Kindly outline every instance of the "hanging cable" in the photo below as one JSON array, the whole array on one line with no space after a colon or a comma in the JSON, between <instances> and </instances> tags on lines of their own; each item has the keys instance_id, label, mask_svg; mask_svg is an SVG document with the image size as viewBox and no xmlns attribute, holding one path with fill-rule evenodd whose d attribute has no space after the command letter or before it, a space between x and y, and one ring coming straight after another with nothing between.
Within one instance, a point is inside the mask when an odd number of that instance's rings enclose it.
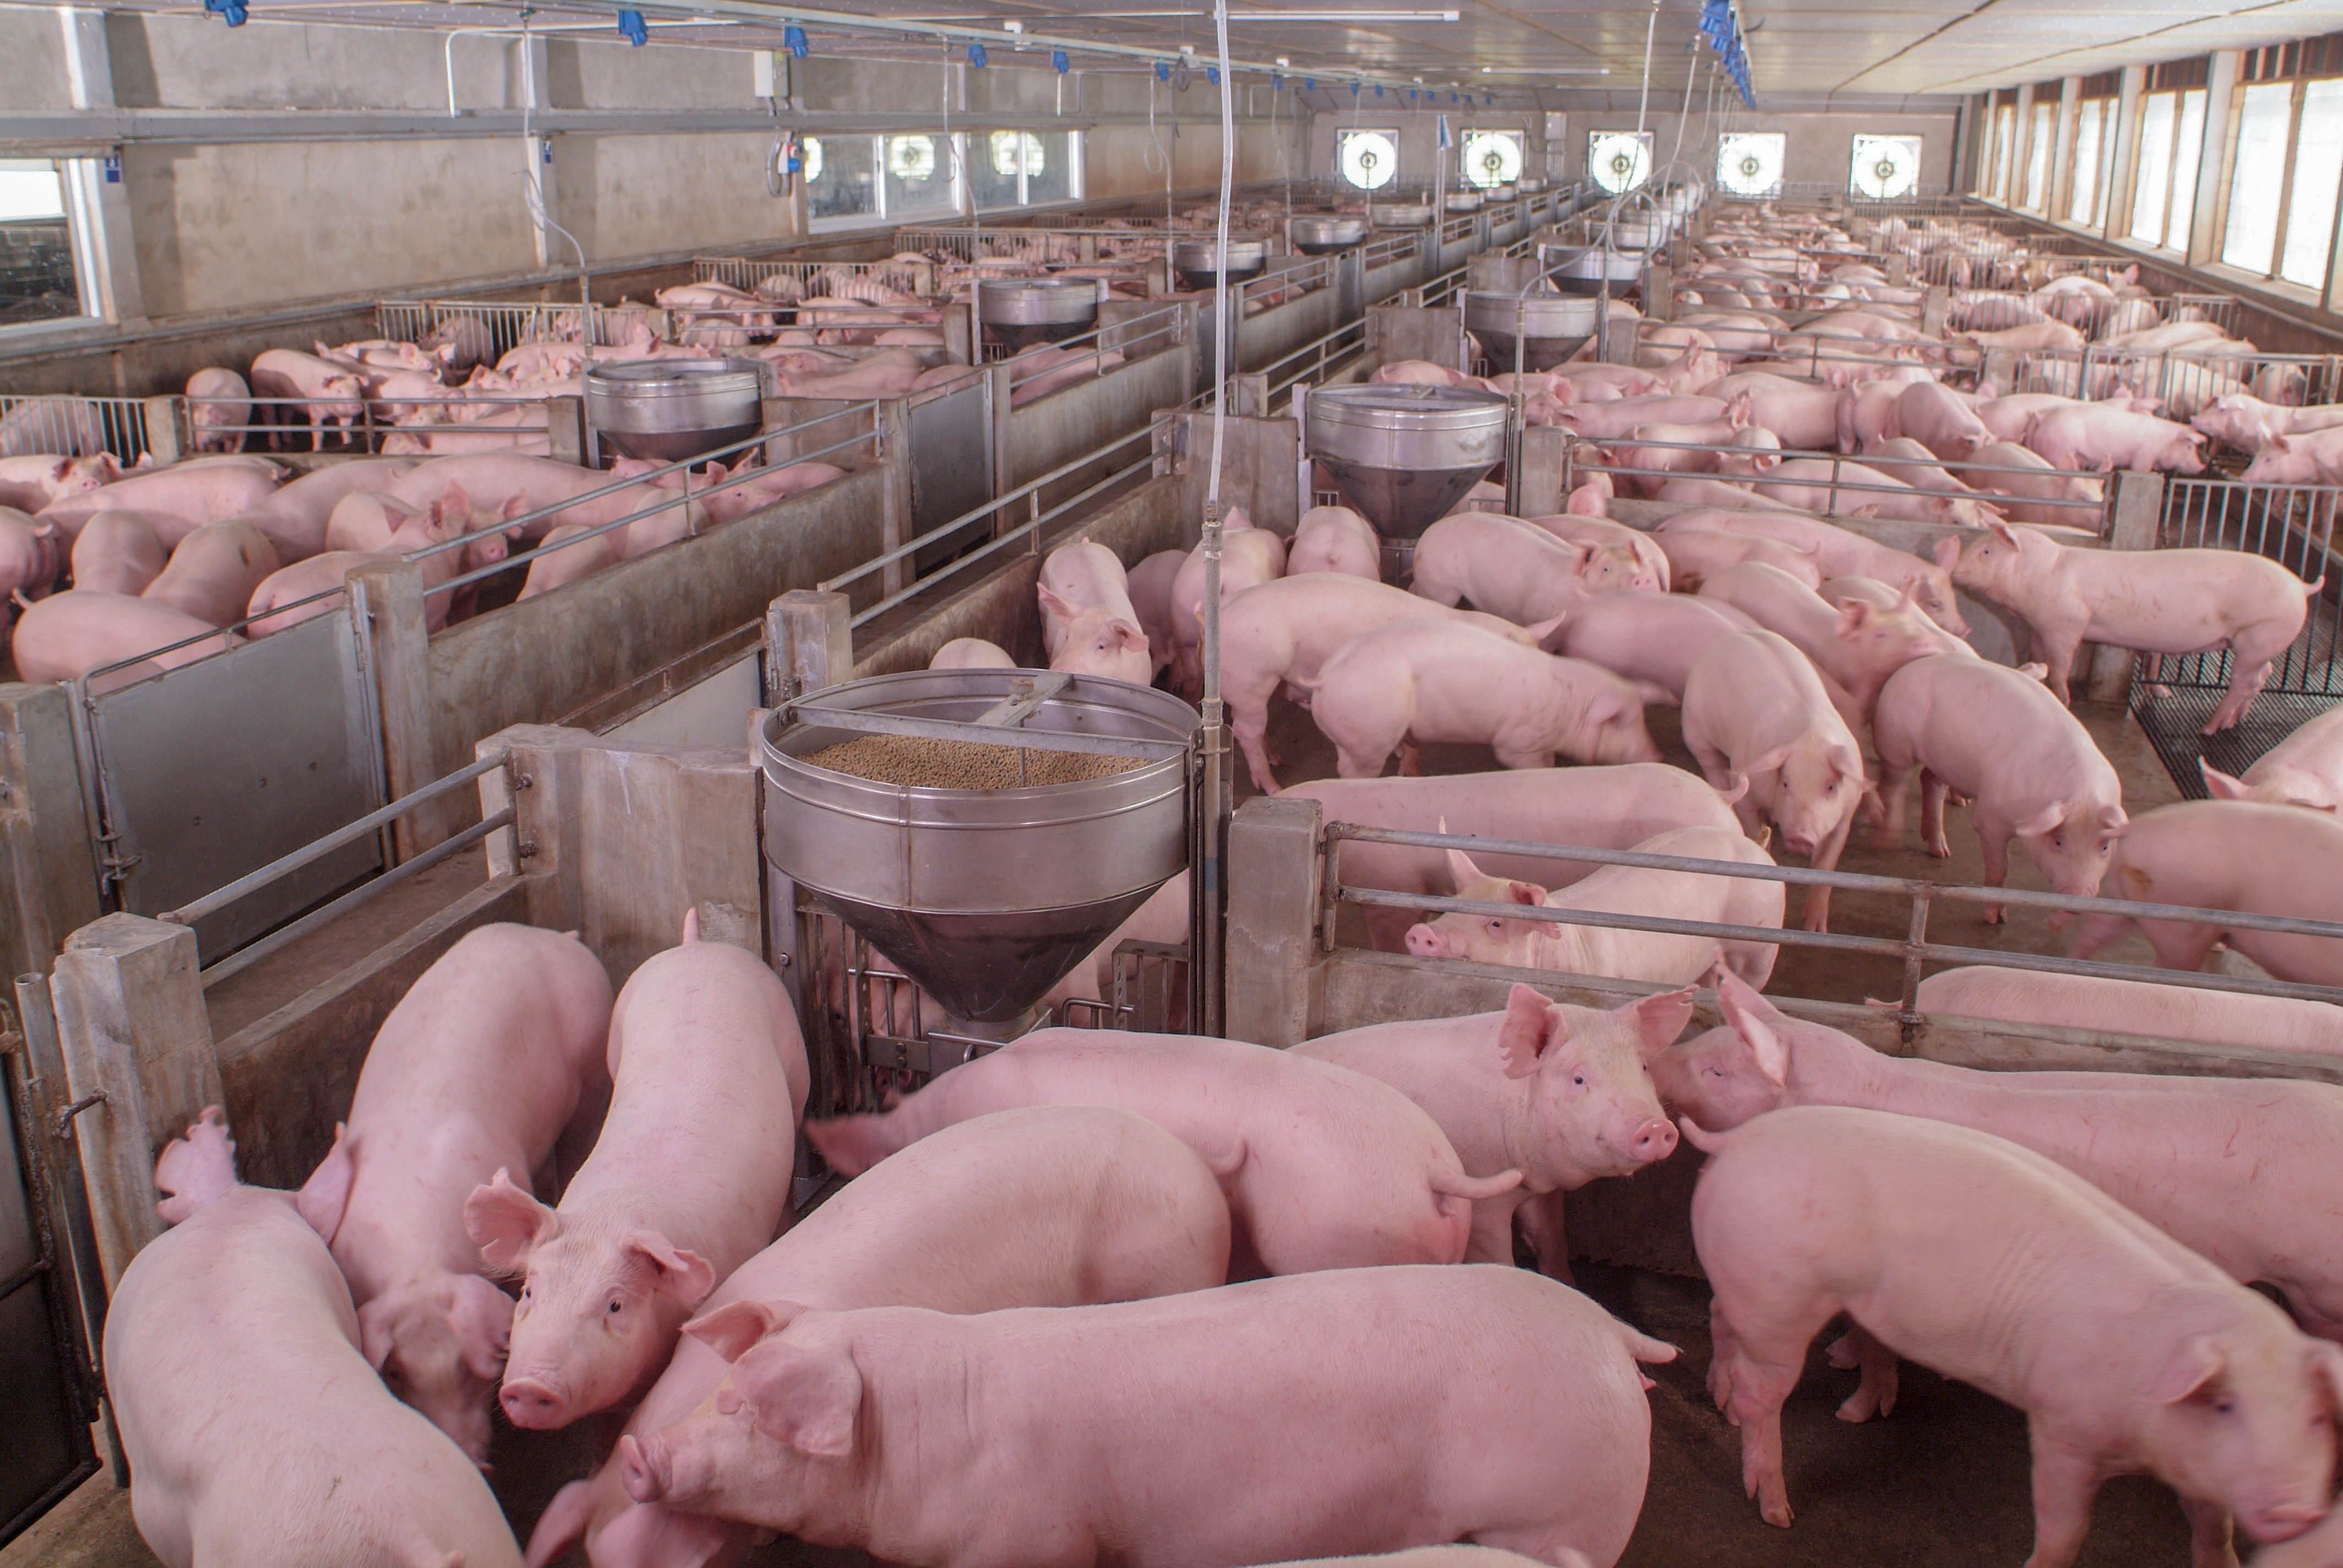
<instances>
[{"instance_id":1,"label":"hanging cable","mask_svg":"<svg viewBox=\"0 0 2343 1568\"><path fill-rule=\"evenodd\" d=\"M524 164L523 175L525 210L540 231L550 230L568 241L577 256L580 287L581 315L579 330L580 343L591 359L594 338L588 269L582 246L573 234L552 218L544 201L541 168L546 153L538 147L531 129L536 87L533 48L529 27L530 10L524 9L521 18Z\"/></svg>"},{"instance_id":2,"label":"hanging cable","mask_svg":"<svg viewBox=\"0 0 2343 1568\"><path fill-rule=\"evenodd\" d=\"M1205 568L1202 622L1202 692L1200 706L1200 796L1197 811L1194 946L1197 996L1204 1033L1219 1034L1223 1027L1222 959L1226 831L1231 802L1231 757L1221 689L1221 598L1223 528L1221 491L1225 421L1231 393L1228 356L1232 335L1227 266L1235 156L1232 75L1229 53L1227 0L1214 0L1215 41L1220 70L1221 168L1215 239L1213 395L1210 463L1201 541Z\"/></svg>"},{"instance_id":3,"label":"hanging cable","mask_svg":"<svg viewBox=\"0 0 2343 1568\"><path fill-rule=\"evenodd\" d=\"M1643 76L1636 126L1636 140L1641 143L1645 131L1650 85L1653 48L1661 0L1654 0L1647 24L1647 30L1643 65ZM1647 151L1646 159L1648 165L1649 155Z\"/></svg>"}]
</instances>

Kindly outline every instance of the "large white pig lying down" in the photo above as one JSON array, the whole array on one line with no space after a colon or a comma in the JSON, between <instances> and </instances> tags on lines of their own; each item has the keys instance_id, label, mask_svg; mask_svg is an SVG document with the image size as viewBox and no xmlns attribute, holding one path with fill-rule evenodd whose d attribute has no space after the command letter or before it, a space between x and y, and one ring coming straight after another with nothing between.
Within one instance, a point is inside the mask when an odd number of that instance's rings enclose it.
<instances>
[{"instance_id":1,"label":"large white pig lying down","mask_svg":"<svg viewBox=\"0 0 2343 1568\"><path fill-rule=\"evenodd\" d=\"M2343 812L2343 707L2306 722L2237 777L2223 773L2200 759L2200 769L2213 799L2299 806L2333 814Z\"/></svg>"},{"instance_id":2,"label":"large white pig lying down","mask_svg":"<svg viewBox=\"0 0 2343 1568\"><path fill-rule=\"evenodd\" d=\"M957 1314L1138 1300L1216 1287L1226 1281L1230 1215L1212 1171L1181 1141L1130 1112L1103 1107L1051 1105L1003 1111L939 1131L858 1177L732 1274L706 1302L697 1327L719 1342L755 1342L779 1323L773 1302L828 1311L910 1305ZM542 1568L583 1534L589 1560L602 1568L663 1568L713 1560L746 1543L751 1527L628 1499L615 1456L589 1480L567 1484L546 1510L528 1543L528 1562ZM691 1416L725 1381L728 1361L699 1335L687 1335L624 1429L639 1443Z\"/></svg>"},{"instance_id":3,"label":"large white pig lying down","mask_svg":"<svg viewBox=\"0 0 2343 1568\"><path fill-rule=\"evenodd\" d=\"M349 1291L327 1248L282 1192L239 1185L217 1107L160 1157L155 1177L173 1229L139 1251L115 1290L102 1348L108 1392L131 1475L133 1516L141 1535L168 1568L333 1563L355 1568L400 1568L459 1562L470 1568L518 1568L521 1559L494 1496L463 1451L383 1386L362 1352Z\"/></svg>"},{"instance_id":4,"label":"large white pig lying down","mask_svg":"<svg viewBox=\"0 0 2343 1568\"><path fill-rule=\"evenodd\" d=\"M1104 545L1085 541L1059 547L1045 559L1036 588L1051 669L1109 677L1145 686L1151 681L1154 669L1148 636L1130 598L1126 576L1120 559Z\"/></svg>"},{"instance_id":5,"label":"large white pig lying down","mask_svg":"<svg viewBox=\"0 0 2343 1568\"><path fill-rule=\"evenodd\" d=\"M1106 1542L1130 1568L1242 1563L1473 1540L1560 1565L1575 1554L1611 1568L1632 1533L1648 1476L1650 1413L1635 1363L1674 1355L1565 1287L1510 1266L1342 1269L1124 1304L1018 1310L956 1317L905 1306L831 1312L776 1304L773 1332L749 1345L711 1328L718 1351L737 1357L722 1387L692 1418L647 1439L622 1437L618 1454L635 1500L742 1519L818 1545L861 1547L885 1561L939 1568L1088 1568Z\"/></svg>"},{"instance_id":6,"label":"large white pig lying down","mask_svg":"<svg viewBox=\"0 0 2343 1568\"><path fill-rule=\"evenodd\" d=\"M1922 980L1917 991L1917 1009L1927 1013L2176 1040L2203 1045L2343 1057L2343 1008L2320 1001L2222 991L2097 976L2055 974L1981 965L1950 969Z\"/></svg>"},{"instance_id":7,"label":"large white pig lying down","mask_svg":"<svg viewBox=\"0 0 2343 1568\"><path fill-rule=\"evenodd\" d=\"M2151 653L2183 655L2227 648L2232 654L2229 689L2202 730L2212 735L2239 722L2307 619L2308 601L2325 583L2304 583L2285 567L2255 553L2230 549L2100 550L2068 548L2033 529L1996 523L1965 548L1953 570L1956 583L2007 607L2026 620L2048 670L2049 688L2064 701L2069 698L2069 672L2085 639Z\"/></svg>"},{"instance_id":8,"label":"large white pig lying down","mask_svg":"<svg viewBox=\"0 0 2343 1568\"><path fill-rule=\"evenodd\" d=\"M2302 1334L2279 1310L2091 1184L2032 1151L1966 1126L1867 1110L1818 1105L1787 1107L1715 1135L1687 1120L1685 1135L1711 1154L1692 1202L1695 1248L1714 1290L1712 1395L1742 1432L1745 1481L1768 1523L1789 1526L1780 1411L1800 1379L1813 1336L1842 1311L1865 1332L1854 1349L1874 1363L1899 1352L2025 1410L2032 1438L2036 1568L2068 1568L2079 1552L2097 1487L2108 1476L2147 1471L2177 1488L2189 1507L2197 1563L2225 1561L2230 1515L2257 1541L2298 1535L2327 1513L2333 1490L2336 1411L2343 1400L2343 1350Z\"/></svg>"},{"instance_id":9,"label":"large white pig lying down","mask_svg":"<svg viewBox=\"0 0 2343 1568\"><path fill-rule=\"evenodd\" d=\"M1274 1274L1399 1262L1456 1262L1465 1255L1473 1203L1513 1190L1520 1175L1472 1180L1435 1121L1395 1089L1345 1070L1269 1048L1206 1037L1049 1028L940 1075L888 1111L808 1123L807 1134L835 1169L854 1175L941 1128L1013 1106L1058 1103L1111 1104L1147 1117L1195 1149L1222 1181L1241 1241L1258 1267Z\"/></svg>"},{"instance_id":10,"label":"large white pig lying down","mask_svg":"<svg viewBox=\"0 0 2343 1568\"><path fill-rule=\"evenodd\" d=\"M1459 959L1523 968L1673 985L1712 983L1719 972L1734 971L1760 988L1768 980L1777 952L1776 944L1450 911L1407 932L1408 951L1419 957ZM1456 898L1495 904L1514 904L1776 929L1784 923L1785 886L1775 880L1607 865L1570 886L1549 890L1529 882L1487 876L1463 853L1451 850L1449 856ZM1671 830L1631 846L1638 853L1768 866L1775 862L1741 832L1702 827Z\"/></svg>"}]
</instances>

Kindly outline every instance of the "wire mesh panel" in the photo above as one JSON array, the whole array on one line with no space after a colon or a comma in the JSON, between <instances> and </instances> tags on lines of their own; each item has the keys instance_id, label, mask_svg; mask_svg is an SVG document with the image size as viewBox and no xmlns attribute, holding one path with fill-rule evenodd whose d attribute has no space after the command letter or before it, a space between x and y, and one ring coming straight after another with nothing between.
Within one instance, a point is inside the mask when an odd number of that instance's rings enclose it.
<instances>
[{"instance_id":1,"label":"wire mesh panel","mask_svg":"<svg viewBox=\"0 0 2343 1568\"><path fill-rule=\"evenodd\" d=\"M148 450L145 402L139 398L58 396L0 396L0 457L46 454L78 457L110 453L127 466Z\"/></svg>"},{"instance_id":2,"label":"wire mesh panel","mask_svg":"<svg viewBox=\"0 0 2343 1568\"><path fill-rule=\"evenodd\" d=\"M2259 696L2237 727L2211 736L2199 735L2229 686L2236 660L2227 648L2182 656L2140 655L2133 683L2132 709L2184 795L2205 796L2198 759L2226 772L2237 773L2306 721L2343 701L2343 671L2337 659L2343 576L2334 554L2334 528L2343 487L2251 485L2221 479L2168 478L2159 547L2252 551L2278 562L2305 581L2322 584L2309 598L2308 618L2300 634L2276 662Z\"/></svg>"},{"instance_id":3,"label":"wire mesh panel","mask_svg":"<svg viewBox=\"0 0 2343 1568\"><path fill-rule=\"evenodd\" d=\"M457 324L469 321L487 332L496 357L522 344L540 342L589 342L598 346L614 346L633 333L638 317L646 319L664 337L655 307L630 305L617 307L572 302L491 302L459 300L413 299L378 301L376 309L377 331L384 338L427 344L437 335L458 330Z\"/></svg>"}]
</instances>

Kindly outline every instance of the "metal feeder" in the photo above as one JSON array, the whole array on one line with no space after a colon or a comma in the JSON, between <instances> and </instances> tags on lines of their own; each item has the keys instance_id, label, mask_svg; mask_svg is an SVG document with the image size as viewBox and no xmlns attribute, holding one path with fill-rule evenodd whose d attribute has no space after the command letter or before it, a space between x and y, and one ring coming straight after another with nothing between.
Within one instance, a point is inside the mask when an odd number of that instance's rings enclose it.
<instances>
[{"instance_id":1,"label":"metal feeder","mask_svg":"<svg viewBox=\"0 0 2343 1568\"><path fill-rule=\"evenodd\" d=\"M1069 339L1096 327L1102 283L1093 278L1041 277L981 280L978 286L978 317L986 339L1016 349Z\"/></svg>"},{"instance_id":2,"label":"metal feeder","mask_svg":"<svg viewBox=\"0 0 2343 1568\"><path fill-rule=\"evenodd\" d=\"M1188 288L1200 291L1213 288L1219 275L1218 246L1214 239L1182 240L1173 245L1171 260L1174 272ZM1267 243L1262 240L1232 240L1227 246L1225 278L1232 286L1258 276L1266 266Z\"/></svg>"},{"instance_id":3,"label":"metal feeder","mask_svg":"<svg viewBox=\"0 0 2343 1568\"><path fill-rule=\"evenodd\" d=\"M1564 362L1598 334L1604 302L1599 296L1473 291L1464 296L1464 327L1478 340L1491 362L1508 369L1546 371Z\"/></svg>"},{"instance_id":4,"label":"metal feeder","mask_svg":"<svg viewBox=\"0 0 2343 1568\"><path fill-rule=\"evenodd\" d=\"M1451 192L1443 197L1443 209L1449 215L1466 215L1479 210L1485 199L1479 191Z\"/></svg>"},{"instance_id":5,"label":"metal feeder","mask_svg":"<svg viewBox=\"0 0 2343 1568\"><path fill-rule=\"evenodd\" d=\"M837 685L776 710L760 731L766 855L773 866L819 900L942 1005L950 1034L1005 1041L1033 1027L1041 998L1189 860L1192 756L1200 719L1187 704L1166 693L1105 678L1037 671L965 669L898 673ZM1045 750L1141 757L1141 767L1077 782L990 789L926 788L883 783L807 764L804 755L867 734L909 736Z\"/></svg>"},{"instance_id":6,"label":"metal feeder","mask_svg":"<svg viewBox=\"0 0 2343 1568\"><path fill-rule=\"evenodd\" d=\"M1505 457L1508 399L1491 392L1463 387L1384 384L1328 387L1312 392L1304 403L1305 448L1332 476L1341 491L1385 539L1414 540Z\"/></svg>"},{"instance_id":7,"label":"metal feeder","mask_svg":"<svg viewBox=\"0 0 2343 1568\"><path fill-rule=\"evenodd\" d=\"M1367 217L1373 227L1385 229L1420 229L1430 226L1437 216L1431 203L1384 203L1370 205Z\"/></svg>"},{"instance_id":8,"label":"metal feeder","mask_svg":"<svg viewBox=\"0 0 2343 1568\"><path fill-rule=\"evenodd\" d=\"M1371 232L1369 221L1363 217L1322 216L1294 216L1289 223L1289 238L1294 249L1302 254L1313 256L1339 252L1363 243Z\"/></svg>"},{"instance_id":9,"label":"metal feeder","mask_svg":"<svg viewBox=\"0 0 2343 1568\"><path fill-rule=\"evenodd\" d=\"M620 457L663 462L681 461L755 437L762 427L763 366L759 361L734 359L658 359L588 365L583 380L583 399L590 460L599 467Z\"/></svg>"}]
</instances>

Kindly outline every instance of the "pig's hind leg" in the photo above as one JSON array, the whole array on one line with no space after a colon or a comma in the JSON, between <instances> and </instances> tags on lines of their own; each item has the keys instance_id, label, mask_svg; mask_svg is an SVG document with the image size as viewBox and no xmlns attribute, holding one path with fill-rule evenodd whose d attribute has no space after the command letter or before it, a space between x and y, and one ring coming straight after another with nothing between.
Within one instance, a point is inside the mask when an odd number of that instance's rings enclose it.
<instances>
[{"instance_id":1,"label":"pig's hind leg","mask_svg":"<svg viewBox=\"0 0 2343 1568\"><path fill-rule=\"evenodd\" d=\"M1795 1517L1786 1497L1780 1412L1803 1373L1807 1346L1839 1308L1835 1302L1816 1299L1790 1280L1735 1280L1729 1276L1718 1282L1712 1307L1713 1362L1709 1381L1728 1419L1742 1430L1744 1493L1757 1499L1762 1517L1775 1527L1788 1528Z\"/></svg>"},{"instance_id":2,"label":"pig's hind leg","mask_svg":"<svg viewBox=\"0 0 2343 1568\"><path fill-rule=\"evenodd\" d=\"M1828 1357L1832 1365L1842 1369L1861 1369L1861 1383L1835 1412L1838 1420L1856 1423L1892 1414L1898 1391L1898 1359L1896 1353L1869 1334L1860 1324L1850 1322L1847 1332L1829 1348Z\"/></svg>"}]
</instances>

